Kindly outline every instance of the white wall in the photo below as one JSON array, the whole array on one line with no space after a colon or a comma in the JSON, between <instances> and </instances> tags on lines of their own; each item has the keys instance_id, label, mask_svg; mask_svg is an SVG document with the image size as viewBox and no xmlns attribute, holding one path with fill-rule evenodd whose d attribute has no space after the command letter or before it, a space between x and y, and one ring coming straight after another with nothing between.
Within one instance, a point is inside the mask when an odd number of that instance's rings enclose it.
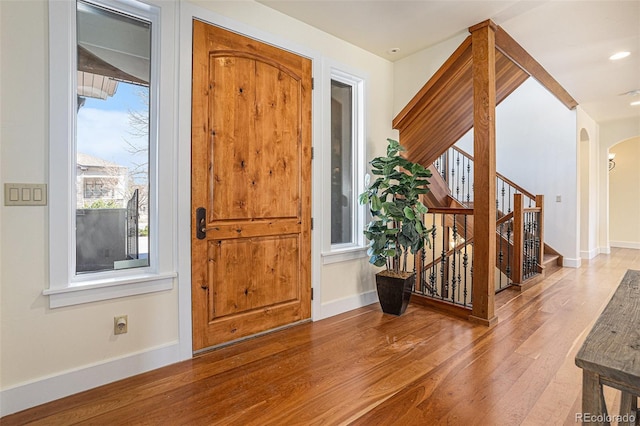
<instances>
[{"instance_id":1,"label":"white wall","mask_svg":"<svg viewBox=\"0 0 640 426\"><path fill-rule=\"evenodd\" d=\"M580 262L578 239L579 224L578 219L576 110L569 110L531 77L498 106L496 114L497 168L504 175L535 194L545 195L545 241L564 256L565 266L579 266Z\"/></svg>"},{"instance_id":2,"label":"white wall","mask_svg":"<svg viewBox=\"0 0 640 426\"><path fill-rule=\"evenodd\" d=\"M152 355L136 372L175 361L177 335L177 294L175 290L65 308L50 309L48 300L41 292L48 287L48 207L5 207L0 207L1 254L0 281L0 322L1 326L0 405L3 414L40 402L65 388L66 384L50 380L51 390L35 385L45 378L50 379L61 375L69 377L88 367L146 353ZM2 89L0 137L1 156L0 177L2 182L46 183L48 179L48 4L42 1L4 2L0 3L1 64L0 85ZM93 370L91 379L95 385L121 377L126 369L105 371ZM121 314L129 315L129 333L117 337L113 335L113 316ZM75 381L66 382L72 390L82 388L85 377L77 374Z\"/></svg>"},{"instance_id":3,"label":"white wall","mask_svg":"<svg viewBox=\"0 0 640 426\"><path fill-rule=\"evenodd\" d=\"M182 297L190 284L188 250L189 214L179 202L189 197L181 194L173 203L179 218L177 228L182 250L177 283L173 290L49 310L48 299L41 293L48 285L48 207L0 207L0 349L0 416L113 380L177 361L184 357L181 344L190 332L179 319L187 317L190 302ZM0 177L2 182L45 183L48 178L48 9L46 0L20 2L0 1L0 91ZM242 27L259 30L273 40L285 40L312 52L316 60L327 58L361 71L369 77L367 101L367 159L383 153L387 138L395 135L390 126L393 109L393 64L255 2L219 1L200 4ZM374 286L373 275L366 258L318 267L313 286L321 291L321 311L316 313L318 318L370 303ZM129 315L129 333L113 337L113 315ZM188 140L175 137L175 152L188 152ZM163 73L171 75L180 68L176 51L172 60L175 66L163 67ZM328 225L317 220L313 236L315 242ZM328 142L328 136L314 130L314 145ZM180 95L180 108L189 109L188 93ZM322 121L319 110L314 102L314 122ZM165 7L172 9L177 2L157 1ZM314 180L314 192L327 191ZM162 25L171 27L178 21L171 18ZM321 266L317 249L313 263ZM313 167L324 167L321 157ZM179 188L184 188L184 181L177 177ZM181 163L180 174L190 165ZM179 31L175 28L176 44Z\"/></svg>"}]
</instances>

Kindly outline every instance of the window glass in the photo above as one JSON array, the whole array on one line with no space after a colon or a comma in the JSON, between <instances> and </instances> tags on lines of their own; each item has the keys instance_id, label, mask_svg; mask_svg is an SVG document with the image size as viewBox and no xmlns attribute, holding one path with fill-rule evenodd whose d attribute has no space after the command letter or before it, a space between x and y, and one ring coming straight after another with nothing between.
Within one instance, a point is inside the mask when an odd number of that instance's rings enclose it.
<instances>
[{"instance_id":1,"label":"window glass","mask_svg":"<svg viewBox=\"0 0 640 426\"><path fill-rule=\"evenodd\" d=\"M104 271L144 266L149 266L148 232L149 226L149 95L151 68L151 23L88 3L77 1L77 120L75 153L76 273Z\"/></svg>"},{"instance_id":2,"label":"window glass","mask_svg":"<svg viewBox=\"0 0 640 426\"><path fill-rule=\"evenodd\" d=\"M353 86L336 80L331 80L331 244L353 243L353 205L354 201L353 184Z\"/></svg>"}]
</instances>

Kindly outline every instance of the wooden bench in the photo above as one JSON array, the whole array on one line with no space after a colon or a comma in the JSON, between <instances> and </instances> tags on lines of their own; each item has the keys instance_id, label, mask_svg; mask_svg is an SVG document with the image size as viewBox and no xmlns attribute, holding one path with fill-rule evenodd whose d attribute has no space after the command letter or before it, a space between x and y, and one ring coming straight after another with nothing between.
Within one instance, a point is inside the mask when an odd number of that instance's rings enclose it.
<instances>
[{"instance_id":1,"label":"wooden bench","mask_svg":"<svg viewBox=\"0 0 640 426\"><path fill-rule=\"evenodd\" d=\"M577 366L583 369L582 413L577 415L576 420L582 420L585 424L590 423L609 426L611 419L616 419L620 425L638 425L637 412L637 399L640 394L640 271L629 270L626 274L606 307L594 325L578 353L575 360ZM609 416L603 394L603 384L622 391L620 416Z\"/></svg>"}]
</instances>

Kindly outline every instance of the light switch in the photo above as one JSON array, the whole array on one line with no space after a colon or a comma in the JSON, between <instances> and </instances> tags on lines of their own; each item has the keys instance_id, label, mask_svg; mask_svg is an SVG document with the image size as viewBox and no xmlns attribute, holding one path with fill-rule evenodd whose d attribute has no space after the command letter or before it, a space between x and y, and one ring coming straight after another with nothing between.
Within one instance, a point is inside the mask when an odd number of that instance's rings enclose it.
<instances>
[{"instance_id":1,"label":"light switch","mask_svg":"<svg viewBox=\"0 0 640 426\"><path fill-rule=\"evenodd\" d=\"M4 183L5 205L8 206L42 206L47 205L47 184L10 183Z\"/></svg>"}]
</instances>

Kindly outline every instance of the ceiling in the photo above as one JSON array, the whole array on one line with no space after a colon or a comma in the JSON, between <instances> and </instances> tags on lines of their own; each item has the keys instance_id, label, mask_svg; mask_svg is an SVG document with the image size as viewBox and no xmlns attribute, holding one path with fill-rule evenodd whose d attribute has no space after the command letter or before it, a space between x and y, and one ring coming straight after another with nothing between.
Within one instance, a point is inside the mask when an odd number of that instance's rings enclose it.
<instances>
[{"instance_id":1,"label":"ceiling","mask_svg":"<svg viewBox=\"0 0 640 426\"><path fill-rule=\"evenodd\" d=\"M570 1L465 1L347 0L343 1L321 0L257 0L263 4L389 60L396 61L467 31L468 27L490 18L505 30L563 86L592 118L598 122L634 117L640 119L640 106L630 106L631 101L640 101L640 0ZM632 55L618 61L608 60L609 56L619 51L629 51ZM638 90L636 95L623 95ZM391 49L399 49L398 53L390 53Z\"/></svg>"}]
</instances>

